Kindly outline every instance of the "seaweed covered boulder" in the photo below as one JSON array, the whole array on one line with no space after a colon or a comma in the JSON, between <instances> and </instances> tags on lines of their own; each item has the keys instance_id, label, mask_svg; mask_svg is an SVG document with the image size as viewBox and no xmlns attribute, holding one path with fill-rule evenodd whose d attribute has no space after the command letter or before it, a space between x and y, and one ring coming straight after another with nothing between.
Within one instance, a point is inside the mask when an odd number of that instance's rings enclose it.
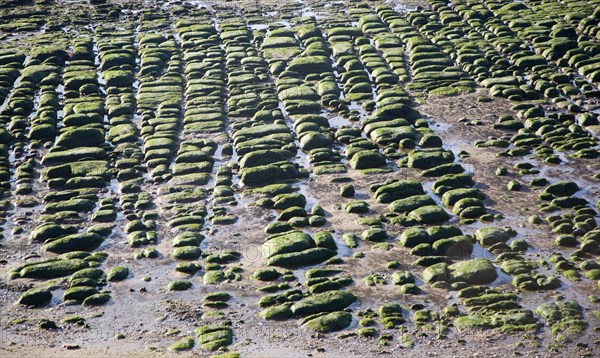
<instances>
[{"instance_id":1,"label":"seaweed covered boulder","mask_svg":"<svg viewBox=\"0 0 600 358\"><path fill-rule=\"evenodd\" d=\"M461 188L457 189L452 189L445 192L442 196L442 203L447 206L453 206L462 199L469 198L473 198L481 200L485 199L485 195L477 188Z\"/></svg>"},{"instance_id":2,"label":"seaweed covered boulder","mask_svg":"<svg viewBox=\"0 0 600 358\"><path fill-rule=\"evenodd\" d=\"M468 219L473 219L479 217L487 212L483 203L483 201L477 198L463 198L456 202L452 210L453 214L461 218Z\"/></svg>"},{"instance_id":3,"label":"seaweed covered boulder","mask_svg":"<svg viewBox=\"0 0 600 358\"><path fill-rule=\"evenodd\" d=\"M536 318L531 310L522 307L518 301L518 297L515 293L504 291L496 287L482 286L470 286L464 288L457 292L457 296L467 308L470 311L468 315L460 316L455 319L454 324L459 332L475 329L486 328L495 328L504 332L526 331L533 332L539 327Z\"/></svg>"},{"instance_id":4,"label":"seaweed covered boulder","mask_svg":"<svg viewBox=\"0 0 600 358\"><path fill-rule=\"evenodd\" d=\"M123 266L118 266L111 268L107 274L107 281L113 282L117 281L121 281L125 279L129 276L129 270L127 267Z\"/></svg>"},{"instance_id":5,"label":"seaweed covered boulder","mask_svg":"<svg viewBox=\"0 0 600 358\"><path fill-rule=\"evenodd\" d=\"M291 61L288 67L287 71L295 72L304 75L312 73L319 73L332 70L332 66L329 58L325 56L304 56L302 57L298 57Z\"/></svg>"},{"instance_id":6,"label":"seaweed covered boulder","mask_svg":"<svg viewBox=\"0 0 600 358\"><path fill-rule=\"evenodd\" d=\"M292 315L289 303L285 304L268 307L261 311L259 314L260 317L267 320L285 320L289 319Z\"/></svg>"},{"instance_id":7,"label":"seaweed covered boulder","mask_svg":"<svg viewBox=\"0 0 600 358\"><path fill-rule=\"evenodd\" d=\"M261 251L263 258L267 259L267 266L295 267L313 264L322 262L334 256L337 251L324 247L318 247L314 240L308 234L298 231L294 231L270 236L262 246Z\"/></svg>"},{"instance_id":8,"label":"seaweed covered boulder","mask_svg":"<svg viewBox=\"0 0 600 358\"><path fill-rule=\"evenodd\" d=\"M516 234L512 229L495 227L490 227L478 228L475 233L475 237L481 246L488 247L500 243L504 243Z\"/></svg>"},{"instance_id":9,"label":"seaweed covered boulder","mask_svg":"<svg viewBox=\"0 0 600 358\"><path fill-rule=\"evenodd\" d=\"M365 241L382 241L387 239L388 235L385 229L376 227L372 227L367 229L361 233L361 239Z\"/></svg>"},{"instance_id":10,"label":"seaweed covered boulder","mask_svg":"<svg viewBox=\"0 0 600 358\"><path fill-rule=\"evenodd\" d=\"M506 332L527 331L531 332L536 330L538 326L536 318L531 310L522 308L516 301L516 295L508 293L502 293L497 290L490 290L480 296L464 298L464 302L470 310L471 314L455 318L454 325L459 332L476 329L483 329L494 328L498 330ZM489 309L490 306L495 308Z\"/></svg>"},{"instance_id":11,"label":"seaweed covered boulder","mask_svg":"<svg viewBox=\"0 0 600 358\"><path fill-rule=\"evenodd\" d=\"M306 203L307 203L306 199L304 195L299 193L285 193L277 195L273 198L273 203L272 208L278 210L284 210L291 207L305 207Z\"/></svg>"},{"instance_id":12,"label":"seaweed covered boulder","mask_svg":"<svg viewBox=\"0 0 600 358\"><path fill-rule=\"evenodd\" d=\"M435 241L432 247L436 253L440 255L444 255L450 257L461 257L472 254L473 246L471 239L465 236L453 236L453 237L438 239L440 240Z\"/></svg>"},{"instance_id":13,"label":"seaweed covered boulder","mask_svg":"<svg viewBox=\"0 0 600 358\"><path fill-rule=\"evenodd\" d=\"M105 140L103 131L99 129L95 128L77 128L75 129L71 129L62 133L56 140L56 146L68 148L86 147L98 147L102 145Z\"/></svg>"},{"instance_id":14,"label":"seaweed covered boulder","mask_svg":"<svg viewBox=\"0 0 600 358\"><path fill-rule=\"evenodd\" d=\"M90 251L98 248L105 238L97 233L89 232L87 233L79 233L65 236L45 243L43 247L46 251L57 253L64 253L72 251Z\"/></svg>"},{"instance_id":15,"label":"seaweed covered boulder","mask_svg":"<svg viewBox=\"0 0 600 358\"><path fill-rule=\"evenodd\" d=\"M584 319L582 307L576 302L572 301L567 301L563 302L548 302L541 305L535 310L537 314L543 318L551 326L553 334L561 332L568 334L580 334L584 332L588 324Z\"/></svg>"},{"instance_id":16,"label":"seaweed covered boulder","mask_svg":"<svg viewBox=\"0 0 600 358\"><path fill-rule=\"evenodd\" d=\"M33 288L23 293L19 298L17 302L20 304L28 306L39 306L43 305L47 303L51 300L52 296L51 291L47 288Z\"/></svg>"},{"instance_id":17,"label":"seaweed covered boulder","mask_svg":"<svg viewBox=\"0 0 600 358\"><path fill-rule=\"evenodd\" d=\"M73 162L55 166L45 168L43 171L44 176L49 179L63 179L75 182L82 182L97 177L106 179L110 177L110 173L108 170L108 163L103 160L86 160L84 161ZM74 188L91 187L89 184L85 186L74 186ZM99 184L105 185L104 181L99 181ZM83 177L81 178L75 178L77 177Z\"/></svg>"},{"instance_id":18,"label":"seaweed covered boulder","mask_svg":"<svg viewBox=\"0 0 600 358\"><path fill-rule=\"evenodd\" d=\"M329 133L323 133L316 131L309 131L302 134L300 141L300 147L304 150L308 151L317 148L321 148L329 146L333 143L333 139Z\"/></svg>"},{"instance_id":19,"label":"seaweed covered boulder","mask_svg":"<svg viewBox=\"0 0 600 358\"><path fill-rule=\"evenodd\" d=\"M432 189L436 194L441 195L450 190L455 189L465 188L469 188L475 185L475 183L470 174L463 173L457 174L448 174L444 175L434 182Z\"/></svg>"},{"instance_id":20,"label":"seaweed covered boulder","mask_svg":"<svg viewBox=\"0 0 600 358\"><path fill-rule=\"evenodd\" d=\"M435 246L438 241L449 240L451 241L449 242L444 242L437 244L441 250L441 251L449 245L450 247L450 242L456 242L459 241L464 242L465 238L460 228L450 225L443 225L441 226L431 226L427 228L419 226L410 227L404 230L400 236L400 243L404 246L410 248L423 244L429 244ZM464 245L466 243L461 243L460 246Z\"/></svg>"},{"instance_id":21,"label":"seaweed covered boulder","mask_svg":"<svg viewBox=\"0 0 600 358\"><path fill-rule=\"evenodd\" d=\"M544 193L547 194L551 194L555 196L560 197L570 196L576 193L580 188L575 182L571 181L559 181L559 182L552 184L545 188Z\"/></svg>"},{"instance_id":22,"label":"seaweed covered boulder","mask_svg":"<svg viewBox=\"0 0 600 358\"><path fill-rule=\"evenodd\" d=\"M280 235L275 235L267 238L267 242L262 245L261 249L261 253L264 258L269 258L275 255L283 254L292 252L301 251L310 248L315 247L314 241L312 239L308 234L298 231Z\"/></svg>"},{"instance_id":23,"label":"seaweed covered boulder","mask_svg":"<svg viewBox=\"0 0 600 358\"><path fill-rule=\"evenodd\" d=\"M497 277L496 267L488 260L481 258L476 258L471 260L461 261L451 265L444 263L438 263L430 266L423 271L423 280L428 283L443 282L464 282L468 284L487 284L493 282Z\"/></svg>"},{"instance_id":24,"label":"seaweed covered boulder","mask_svg":"<svg viewBox=\"0 0 600 358\"><path fill-rule=\"evenodd\" d=\"M334 256L336 252L326 248L316 247L301 251L271 256L267 261L267 265L272 266L277 266L290 268L320 263Z\"/></svg>"},{"instance_id":25,"label":"seaweed covered boulder","mask_svg":"<svg viewBox=\"0 0 600 358\"><path fill-rule=\"evenodd\" d=\"M184 337L169 346L168 349L171 351L177 352L182 351L186 351L192 349L195 343L194 339L190 337Z\"/></svg>"},{"instance_id":26,"label":"seaweed covered boulder","mask_svg":"<svg viewBox=\"0 0 600 358\"><path fill-rule=\"evenodd\" d=\"M199 247L195 246L179 246L181 247L176 247L171 253L171 257L175 259L182 260L194 260L201 256L201 250Z\"/></svg>"},{"instance_id":27,"label":"seaweed covered boulder","mask_svg":"<svg viewBox=\"0 0 600 358\"><path fill-rule=\"evenodd\" d=\"M243 142L247 141L251 139L262 138L272 136L276 134L289 134L289 129L283 124L260 124L262 125L257 125L240 129L234 133L234 144L238 145Z\"/></svg>"},{"instance_id":28,"label":"seaweed covered boulder","mask_svg":"<svg viewBox=\"0 0 600 358\"><path fill-rule=\"evenodd\" d=\"M409 212L407 216L408 222L412 223L421 224L433 224L442 223L449 220L450 217L446 211L442 208L437 205L425 205Z\"/></svg>"},{"instance_id":29,"label":"seaweed covered boulder","mask_svg":"<svg viewBox=\"0 0 600 358\"><path fill-rule=\"evenodd\" d=\"M392 180L381 185L376 185L370 189L374 189L374 194L375 198L378 203L390 203L396 200L407 198L416 195L423 195L424 193L423 187L419 181L411 179L404 180Z\"/></svg>"},{"instance_id":30,"label":"seaweed covered boulder","mask_svg":"<svg viewBox=\"0 0 600 358\"><path fill-rule=\"evenodd\" d=\"M388 127L382 126L372 130L369 133L370 138L374 140L378 144L383 145L387 145L393 143L397 143L403 140L414 140L417 136L417 132L411 126L405 125L406 126L394 127Z\"/></svg>"},{"instance_id":31,"label":"seaweed covered boulder","mask_svg":"<svg viewBox=\"0 0 600 358\"><path fill-rule=\"evenodd\" d=\"M71 259L50 259L42 262L30 263L20 266L11 271L11 277L16 278L20 277L24 278L47 279L63 277L85 268L89 267L89 263L82 259L75 258Z\"/></svg>"},{"instance_id":32,"label":"seaweed covered boulder","mask_svg":"<svg viewBox=\"0 0 600 358\"><path fill-rule=\"evenodd\" d=\"M403 313L404 311L400 305L396 303L384 303L378 308L377 313L380 318L383 325L387 328L393 328L397 325L404 323L406 321L403 317Z\"/></svg>"},{"instance_id":33,"label":"seaweed covered boulder","mask_svg":"<svg viewBox=\"0 0 600 358\"><path fill-rule=\"evenodd\" d=\"M45 223L36 227L31 233L31 237L32 241L40 242L44 242L49 239L52 239L60 237L77 233L77 228L73 226L65 226L52 223Z\"/></svg>"},{"instance_id":34,"label":"seaweed covered boulder","mask_svg":"<svg viewBox=\"0 0 600 358\"><path fill-rule=\"evenodd\" d=\"M409 121L413 121L422 117L419 112L410 106L405 104L399 103L395 103L397 104L387 105L382 107L378 109L374 112L374 115L383 119L388 119L403 118Z\"/></svg>"},{"instance_id":35,"label":"seaweed covered boulder","mask_svg":"<svg viewBox=\"0 0 600 358\"><path fill-rule=\"evenodd\" d=\"M251 186L259 186L274 183L285 180L297 178L298 174L298 170L297 167L290 163L284 162L277 163L242 169L240 177L242 182L246 185Z\"/></svg>"},{"instance_id":36,"label":"seaweed covered boulder","mask_svg":"<svg viewBox=\"0 0 600 358\"><path fill-rule=\"evenodd\" d=\"M292 100L312 100L314 101L319 99L319 97L315 90L310 87L306 86L296 86L298 87L293 87L285 89L279 92L279 96L283 101Z\"/></svg>"},{"instance_id":37,"label":"seaweed covered boulder","mask_svg":"<svg viewBox=\"0 0 600 358\"><path fill-rule=\"evenodd\" d=\"M68 289L64 292L63 296L63 300L66 301L72 300L74 301L83 302L87 298L98 293L95 287L87 286L76 286Z\"/></svg>"},{"instance_id":38,"label":"seaweed covered boulder","mask_svg":"<svg viewBox=\"0 0 600 358\"><path fill-rule=\"evenodd\" d=\"M228 321L204 325L196 329L195 332L203 349L211 351L215 351L231 344L233 340L233 332Z\"/></svg>"},{"instance_id":39,"label":"seaweed covered boulder","mask_svg":"<svg viewBox=\"0 0 600 358\"><path fill-rule=\"evenodd\" d=\"M431 197L427 195L416 195L410 197L393 201L388 207L388 210L392 212L402 213L406 213L416 209L423 206L430 205L435 205L435 201Z\"/></svg>"},{"instance_id":40,"label":"seaweed covered boulder","mask_svg":"<svg viewBox=\"0 0 600 358\"><path fill-rule=\"evenodd\" d=\"M349 312L339 311L337 312L325 313L313 315L306 318L303 321L304 326L318 332L332 332L341 330L348 327L352 320L352 316Z\"/></svg>"},{"instance_id":41,"label":"seaweed covered boulder","mask_svg":"<svg viewBox=\"0 0 600 358\"><path fill-rule=\"evenodd\" d=\"M411 152L408 156L407 162L407 166L411 168L424 169L428 169L436 167L443 164L448 164L454 162L454 155L452 151L446 150L439 148L430 148L432 149L416 150Z\"/></svg>"},{"instance_id":42,"label":"seaweed covered boulder","mask_svg":"<svg viewBox=\"0 0 600 358\"><path fill-rule=\"evenodd\" d=\"M415 227L410 227L403 231L400 237L400 243L404 246L410 248L414 247L420 244L431 244L435 241L430 238L430 237L427 231L424 227L417 226Z\"/></svg>"},{"instance_id":43,"label":"seaweed covered boulder","mask_svg":"<svg viewBox=\"0 0 600 358\"><path fill-rule=\"evenodd\" d=\"M450 278L455 282L465 282L471 284L485 284L493 282L497 277L496 267L488 260L480 258L470 260L462 261L448 266L449 274Z\"/></svg>"},{"instance_id":44,"label":"seaweed covered boulder","mask_svg":"<svg viewBox=\"0 0 600 358\"><path fill-rule=\"evenodd\" d=\"M78 161L83 159L100 160L108 159L108 156L106 152L103 148L93 147L80 147L76 148L58 151L51 151L42 158L42 165L49 165L62 164L67 162Z\"/></svg>"},{"instance_id":45,"label":"seaweed covered boulder","mask_svg":"<svg viewBox=\"0 0 600 358\"><path fill-rule=\"evenodd\" d=\"M359 169L376 168L382 166L386 164L386 160L379 151L375 150L369 150L365 149L365 150L360 151L353 154L349 161L350 164L353 169Z\"/></svg>"},{"instance_id":46,"label":"seaweed covered boulder","mask_svg":"<svg viewBox=\"0 0 600 358\"><path fill-rule=\"evenodd\" d=\"M267 150L257 150L250 152L245 155L240 159L239 164L241 168L247 168L270 164L278 162L284 161L290 157L291 153L287 150L273 149L269 149Z\"/></svg>"},{"instance_id":47,"label":"seaweed covered boulder","mask_svg":"<svg viewBox=\"0 0 600 358\"><path fill-rule=\"evenodd\" d=\"M356 296L348 291L328 291L310 296L303 300L292 305L291 309L294 315L303 316L325 312L332 312L344 309L356 301Z\"/></svg>"},{"instance_id":48,"label":"seaweed covered boulder","mask_svg":"<svg viewBox=\"0 0 600 358\"><path fill-rule=\"evenodd\" d=\"M424 270L422 275L423 281L427 283L444 282L449 280L448 264L442 262L431 265Z\"/></svg>"}]
</instances>

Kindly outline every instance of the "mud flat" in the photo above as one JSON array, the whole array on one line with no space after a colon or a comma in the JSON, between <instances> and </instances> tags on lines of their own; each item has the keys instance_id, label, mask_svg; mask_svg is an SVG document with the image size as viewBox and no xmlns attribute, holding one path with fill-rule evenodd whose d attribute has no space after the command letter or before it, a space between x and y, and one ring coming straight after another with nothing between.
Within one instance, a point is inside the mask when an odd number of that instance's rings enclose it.
<instances>
[{"instance_id":1,"label":"mud flat","mask_svg":"<svg viewBox=\"0 0 600 358\"><path fill-rule=\"evenodd\" d=\"M50 356L364 357L369 356L599 356L600 316L600 145L600 4L596 1L547 2L475 1L182 1L92 0L81 2L56 0L10 1L0 5L0 351L3 357Z\"/></svg>"}]
</instances>

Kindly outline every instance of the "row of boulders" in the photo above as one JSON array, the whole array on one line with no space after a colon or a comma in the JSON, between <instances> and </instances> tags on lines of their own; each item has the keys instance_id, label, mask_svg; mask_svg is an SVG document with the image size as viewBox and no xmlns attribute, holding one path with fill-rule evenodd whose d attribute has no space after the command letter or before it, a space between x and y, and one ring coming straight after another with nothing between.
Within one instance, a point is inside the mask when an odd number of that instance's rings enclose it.
<instances>
[{"instance_id":1,"label":"row of boulders","mask_svg":"<svg viewBox=\"0 0 600 358\"><path fill-rule=\"evenodd\" d=\"M340 289L353 282L349 276L338 276L341 270L319 269L313 269L306 272L306 280L305 284L309 292L303 296L301 289L290 289L284 292L263 297L258 304L264 309L258 314L264 319L271 320L285 320L291 318L301 318L303 326L319 332L339 331L349 326L352 319L352 314L343 310L356 301L356 295ZM255 278L262 280L273 280L280 276L267 277L263 273ZM284 289L288 286L280 284Z\"/></svg>"},{"instance_id":2,"label":"row of boulders","mask_svg":"<svg viewBox=\"0 0 600 358\"><path fill-rule=\"evenodd\" d=\"M464 288L457 292L457 296L468 309L469 314L456 317L454 321L454 326L460 331L485 328L494 328L500 331L508 332L523 331L528 331L533 332L537 330L539 324L537 319L531 310L524 308L519 304L517 295L509 292L503 291L497 288L481 285Z\"/></svg>"},{"instance_id":3,"label":"row of boulders","mask_svg":"<svg viewBox=\"0 0 600 358\"><path fill-rule=\"evenodd\" d=\"M138 72L139 86L137 93L137 112L141 118L141 133L143 141L144 160L149 170L150 177L157 181L164 181L170 178L169 166L176 151L180 132L182 112L183 81L181 73L181 58L177 44L173 36L164 36L160 34L143 33L138 36L139 55L141 59Z\"/></svg>"},{"instance_id":4,"label":"row of boulders","mask_svg":"<svg viewBox=\"0 0 600 358\"><path fill-rule=\"evenodd\" d=\"M255 31L255 40L260 46L260 53L266 60L271 74L276 77L277 101L281 100L283 109L290 117L294 132L287 126L281 110L268 107L254 114L251 122L234 129L234 142L239 158L241 181L249 187L248 194L262 196L253 205L276 210L277 220L265 226L265 232L270 234L261 247L261 253L267 266L293 268L316 265L334 257L337 252L337 245L332 235L326 231L320 231L311 235L299 229L306 227L318 227L326 224L325 213L317 204L307 209L307 198L291 183L304 173L292 160L297 151L295 132L300 149L308 153L308 158L315 174L345 171L344 165L340 165L341 156L332 149L333 140L327 118L317 115L322 103L326 105L339 97L337 86L329 89L328 76L333 76L329 53L320 33L311 21L290 28L271 26L263 38L261 31ZM351 314L342 310L357 299L353 294L339 290L350 283L345 277L328 277L338 273L319 269L307 271L306 292L287 283L296 279L290 271L283 274L272 268L256 270L254 277L258 280L271 282L258 290L272 293L260 299L259 306L263 308L259 316L269 320L286 320L292 318L302 318L302 324L313 330L324 332L341 330L351 323Z\"/></svg>"},{"instance_id":5,"label":"row of boulders","mask_svg":"<svg viewBox=\"0 0 600 358\"><path fill-rule=\"evenodd\" d=\"M334 105L339 101L340 91L337 85L329 57L331 52L320 31L313 20L304 22L292 29L299 40L303 50L290 64L284 71L277 75L277 82L278 95L286 111L290 116L301 149L306 152L314 174L320 174L341 173L346 171L345 166L340 163L342 155L333 148L334 141L328 119L318 114L322 109L322 105ZM324 65L305 69L299 72L292 70L298 68L293 63L303 59L307 61L322 57L326 58ZM270 36L275 31L283 31L283 29L278 29L270 32Z\"/></svg>"},{"instance_id":6,"label":"row of boulders","mask_svg":"<svg viewBox=\"0 0 600 358\"><path fill-rule=\"evenodd\" d=\"M60 67L64 64L66 52L58 47L52 47L46 51L42 51L43 45L31 50L34 56L30 56L23 69L23 57L16 54L9 54L4 57L6 70L2 82L6 87L4 106L0 115L0 121L4 125L1 133L0 166L0 190L5 191L10 188L9 155L9 146L11 146L15 159L14 164L15 194L20 195L14 204L20 207L30 207L38 204L36 200L28 196L33 190L33 181L37 173L36 167L39 159L34 149L41 142L47 142L56 136L57 112L59 108L58 95L56 90L61 81L60 74ZM15 80L21 68L23 70L19 82L10 82ZM15 86L10 96L6 98L10 90L13 83Z\"/></svg>"},{"instance_id":7,"label":"row of boulders","mask_svg":"<svg viewBox=\"0 0 600 358\"><path fill-rule=\"evenodd\" d=\"M102 37L98 45L100 61L101 76L104 82L106 94L105 104L109 127L107 132L106 139L112 146L111 165L115 167L116 177L119 184L119 204L126 220L125 231L130 246L134 247L157 242L154 218L156 214L151 210L155 208L153 198L150 193L143 190L145 169L143 161L144 157L140 136L140 132L133 120L136 108L136 101L132 86L135 78L136 63L135 59L137 54L132 33L127 37L111 37L109 32ZM117 208L113 200L105 200L94 214L92 220L99 222L114 222L117 217Z\"/></svg>"},{"instance_id":8,"label":"row of boulders","mask_svg":"<svg viewBox=\"0 0 600 358\"><path fill-rule=\"evenodd\" d=\"M9 158L13 155L15 193L17 197L12 201L13 206L26 208L35 206L39 204L38 200L28 195L33 192L33 182L37 172L36 168L39 158L35 149L43 138L32 135L33 129L37 130L42 123L48 123L53 138L56 131L56 113L59 105L57 98L56 87L60 82L59 69L64 62L65 52L56 48L52 51L44 52L35 47L39 54L26 60L25 55L11 52L7 52L2 55L0 75L1 79L0 96L2 100L2 108L0 114L0 122L3 126L0 130L0 194L8 193L11 187L11 164ZM3 200L0 204L1 210L0 216L3 221L10 206L8 201ZM14 218L17 225L23 224L26 220ZM16 227L12 232L17 235L20 230Z\"/></svg>"},{"instance_id":9,"label":"row of boulders","mask_svg":"<svg viewBox=\"0 0 600 358\"><path fill-rule=\"evenodd\" d=\"M23 264L11 270L9 277L14 279L19 278L27 278L41 280L50 280L70 276L66 281L67 287L62 296L63 301L91 306L102 305L110 300L110 292L102 288L109 282L114 282L126 279L129 274L128 268L123 266L114 267L106 273L99 267L108 255L102 252L91 253L80 251L73 251L48 260ZM39 284L21 294L17 302L23 305L35 307L47 305L53 299L52 291L62 287L49 281Z\"/></svg>"},{"instance_id":10,"label":"row of boulders","mask_svg":"<svg viewBox=\"0 0 600 358\"><path fill-rule=\"evenodd\" d=\"M349 27L345 28L338 25L334 29L337 34L344 28L344 36L338 35L329 39L332 46L334 58L338 61L338 69L341 73L340 81L359 90L359 98L347 97L351 100L359 101L364 109L380 108L371 116L361 119L361 130L370 141L361 136L355 135L356 138L343 139L347 145L346 152L350 165L355 169L371 169L384 167L387 163L385 159L397 159L399 142L414 140L418 134L412 126L415 114L409 107L397 108L411 102L399 81L406 76L406 72L400 40L392 34L378 36L386 29L381 19L371 13L367 7L352 10L350 21L356 21L361 29ZM351 132L353 128L342 128L337 131ZM374 41L369 38L379 36ZM349 91L345 88L344 95ZM380 150L379 146L385 147Z\"/></svg>"},{"instance_id":11,"label":"row of boulders","mask_svg":"<svg viewBox=\"0 0 600 358\"><path fill-rule=\"evenodd\" d=\"M411 69L412 82L410 88L416 91L426 91L432 94L446 95L459 93L473 90L475 86L474 82L443 53L441 49L421 34L416 28L420 24L427 21L427 17L419 12L411 12L404 18L388 6L379 6L376 10L378 14L389 27L391 31L399 36L406 45Z\"/></svg>"},{"instance_id":12,"label":"row of boulders","mask_svg":"<svg viewBox=\"0 0 600 358\"><path fill-rule=\"evenodd\" d=\"M375 78L370 78L368 68L365 64L364 59L365 54L358 49L361 44L366 46L368 40L359 29L349 26L343 26L333 19L330 24L324 18L321 25L328 27L326 30L327 40L331 49L331 54L336 66L336 78L331 79L340 83L342 87L342 98L344 102L353 102L361 103L363 108L371 109L374 105L374 93L380 85ZM344 152L352 169L368 169L382 167L386 165L385 157L380 153L379 148L372 138L364 137L360 128L352 126L342 126L336 130L335 136L337 141L346 145ZM341 106L332 103L335 109L341 109L340 114L347 116L352 120L357 120L358 116L351 111L347 111Z\"/></svg>"},{"instance_id":13,"label":"row of boulders","mask_svg":"<svg viewBox=\"0 0 600 358\"><path fill-rule=\"evenodd\" d=\"M221 62L224 57L223 51L219 47L218 37L214 27L203 22L179 20L175 25L177 31L176 50L181 58L178 70L183 72L182 81L185 86L183 94L185 99L181 107L182 117L181 136L178 140L173 162L169 169L170 173L167 190L163 191L161 199L166 205L169 230L175 235L172 244L171 258L182 261L176 267L176 271L194 275L200 267L194 261L201 257L202 251L199 246L205 237L202 233L208 214L208 209L205 202L209 192L208 184L213 178L212 174L215 162L214 156L219 145L211 139L202 139L198 134L211 132L224 128L224 97L223 93L225 88L224 73ZM192 287L185 282L180 289L186 289Z\"/></svg>"},{"instance_id":14,"label":"row of boulders","mask_svg":"<svg viewBox=\"0 0 600 358\"><path fill-rule=\"evenodd\" d=\"M0 56L1 79L0 84L0 103L4 103L10 94L11 90L14 86L15 82L20 75L23 68L26 57L26 55L12 50L3 50Z\"/></svg>"},{"instance_id":15,"label":"row of boulders","mask_svg":"<svg viewBox=\"0 0 600 358\"><path fill-rule=\"evenodd\" d=\"M585 5L577 9L579 13L575 15L571 12L564 9L533 4L501 9L490 8L491 11L522 39L529 41L537 53L548 61L555 61L557 66L567 74L575 70L582 76L586 77L590 82L599 82L598 62L593 58L599 53L600 48L592 34L586 33L586 26L593 22L597 13L593 7ZM515 13L519 16L518 20L514 19ZM584 14L588 15L584 22ZM588 85L584 90L590 90ZM568 83L568 80L561 83Z\"/></svg>"},{"instance_id":16,"label":"row of boulders","mask_svg":"<svg viewBox=\"0 0 600 358\"><path fill-rule=\"evenodd\" d=\"M275 75L278 75L284 71L288 65L292 65L290 62L293 62L293 68L295 71L300 72L304 71L309 67L306 62L306 60L294 59L297 56L303 51L300 45L294 34L290 29L284 28L276 28L268 32L267 36L262 35L264 39L261 51L268 65L269 72Z\"/></svg>"},{"instance_id":17,"label":"row of boulders","mask_svg":"<svg viewBox=\"0 0 600 358\"><path fill-rule=\"evenodd\" d=\"M42 173L45 182L49 188L55 190L45 196L43 223L37 229L48 228L46 237L42 239L43 247L47 250L59 253L84 250L89 251L96 249L113 230L109 227L90 228L86 233L79 232L75 225L66 231L57 229L61 223L77 222L85 222L99 201L99 192L111 178L108 163L108 157L105 151L104 104L99 88L92 38L84 37L75 40L69 64L65 69L63 76L65 101L62 112L63 116L59 133L54 145L42 160L45 167ZM95 91L87 90L91 86Z\"/></svg>"},{"instance_id":18,"label":"row of boulders","mask_svg":"<svg viewBox=\"0 0 600 358\"><path fill-rule=\"evenodd\" d=\"M521 104L518 109L517 115L524 120L524 128L520 128L517 134L512 137L510 141L517 147L525 149L535 149L536 153L545 158L546 162L553 164L559 163L552 154L552 148L561 151L576 151L573 156L581 158L595 158L599 156L598 151L595 147L598 142L596 138L578 124L574 115L570 114L566 114L552 113L548 115L539 107L532 105Z\"/></svg>"},{"instance_id":19,"label":"row of boulders","mask_svg":"<svg viewBox=\"0 0 600 358\"><path fill-rule=\"evenodd\" d=\"M377 144L386 146L383 151L384 155L389 158L403 158L398 162L398 166L406 166L423 170L422 176L445 176L438 181L436 194L441 195L450 190L461 189L449 196L464 199L453 209L456 215L468 221L479 218L487 213L483 204L483 195L479 190L471 188L475 184L465 172L461 165L455 162L454 154L450 151L443 149L441 139L433 133L419 113L410 106L410 101L401 86L396 83L400 79L396 73L389 72L389 68L398 67L400 64L393 65L395 57L392 44L402 44L405 39L401 39L392 34L387 35L385 40L375 41L376 49L365 44L360 47L360 57L375 80L375 88L378 95L376 103L378 108L373 115L362 120L362 130ZM355 140L359 143L364 143L364 139L352 139L352 135L356 136L350 129L340 128L336 134L336 139L349 143L346 153L352 166L360 169L376 167L384 164L384 158L375 147L364 147L369 150L352 150ZM387 16L391 19L396 19L390 8L381 7L377 9L380 18L373 14L363 15L362 24L370 29L370 33L382 34L386 28L381 18ZM413 149L418 144L420 148L413 150L404 159L402 154L398 153L398 149ZM377 80L378 75L384 78L392 77L395 81ZM456 200L447 200L453 202L448 206L453 206ZM419 219L427 215L419 215ZM370 13L365 8L364 13ZM384 56L379 56L378 50ZM354 42L359 42L359 38Z\"/></svg>"},{"instance_id":20,"label":"row of boulders","mask_svg":"<svg viewBox=\"0 0 600 358\"><path fill-rule=\"evenodd\" d=\"M285 66L287 58L280 57L276 54L281 50L281 56L288 56L285 50L288 46L280 42L279 46L263 48L259 52L252 42L253 38L256 42L265 39L257 33L252 35L244 22L232 21L226 25L221 27L221 40L226 42L226 49L231 46L231 59L227 64L228 70L235 70L238 78L233 81L231 74L228 89L230 96L239 94L240 98L256 102L256 106L244 107L252 112L245 113L242 117L251 117L251 121L229 118L235 122L233 126L233 141L240 166L238 175L242 183L249 187L258 187L273 183L297 178L301 169L290 161L297 151L293 135L285 123L274 85L267 81L269 72L280 66ZM284 33L279 35L275 32L273 37L286 37ZM248 56L252 57L250 62L241 61Z\"/></svg>"},{"instance_id":21,"label":"row of boulders","mask_svg":"<svg viewBox=\"0 0 600 358\"><path fill-rule=\"evenodd\" d=\"M107 205L111 205L111 198L100 199L100 192L112 177L105 148L105 138L104 117L106 113L104 103L102 85L98 80L97 54L94 50L94 39L87 37L80 37L74 41L68 64L63 72L64 93L64 104L62 111L61 125L55 143L41 161L45 167L42 173L44 181L52 191L45 196L42 222L31 234L32 240L41 242L44 250L63 255L53 260L25 267L24 271L33 270L32 276L39 279L71 275L68 281L68 288L63 295L63 301L73 301L90 305L98 305L107 302L110 298L109 291L98 289L105 284L106 273L99 267L108 255L102 252L88 253L97 249L112 232L112 227L108 225L94 225L83 231L81 225L95 217L95 212ZM23 268L19 274L24 277Z\"/></svg>"},{"instance_id":22,"label":"row of boulders","mask_svg":"<svg viewBox=\"0 0 600 358\"><path fill-rule=\"evenodd\" d=\"M545 220L547 224L551 227L552 231L558 235L555 242L558 246L569 247L575 247L579 245L579 249L571 254L575 257L585 257L589 255L596 255L600 253L597 223L595 217L599 214L589 201L577 195L581 189L578 184L572 181L563 180L553 183L546 186L539 196L539 198L542 202L539 206L542 211L551 213ZM562 210L562 214L557 212ZM577 241L580 237L581 242Z\"/></svg>"},{"instance_id":23,"label":"row of boulders","mask_svg":"<svg viewBox=\"0 0 600 358\"><path fill-rule=\"evenodd\" d=\"M443 2L432 0L430 3L432 11L426 13L429 17L430 21L422 24L423 33L427 35L433 42L443 47L445 51L450 53L451 58L478 81L482 86L489 89L492 96L498 96L508 98L512 100L535 99L540 96L525 80L521 69L516 66L511 67L511 62L504 57L504 48L512 48L512 53L522 51L513 44L515 40L501 33L499 27L494 27L492 32L485 25L485 21L494 21L490 19L491 12L478 8L478 14L486 14L479 16L472 16L473 11L471 7L466 6L462 7L453 5L449 7ZM495 33L498 37L502 36L503 41L497 41ZM472 44L477 40L477 45ZM447 26L450 22L453 26ZM435 17L437 21L432 21Z\"/></svg>"}]
</instances>

